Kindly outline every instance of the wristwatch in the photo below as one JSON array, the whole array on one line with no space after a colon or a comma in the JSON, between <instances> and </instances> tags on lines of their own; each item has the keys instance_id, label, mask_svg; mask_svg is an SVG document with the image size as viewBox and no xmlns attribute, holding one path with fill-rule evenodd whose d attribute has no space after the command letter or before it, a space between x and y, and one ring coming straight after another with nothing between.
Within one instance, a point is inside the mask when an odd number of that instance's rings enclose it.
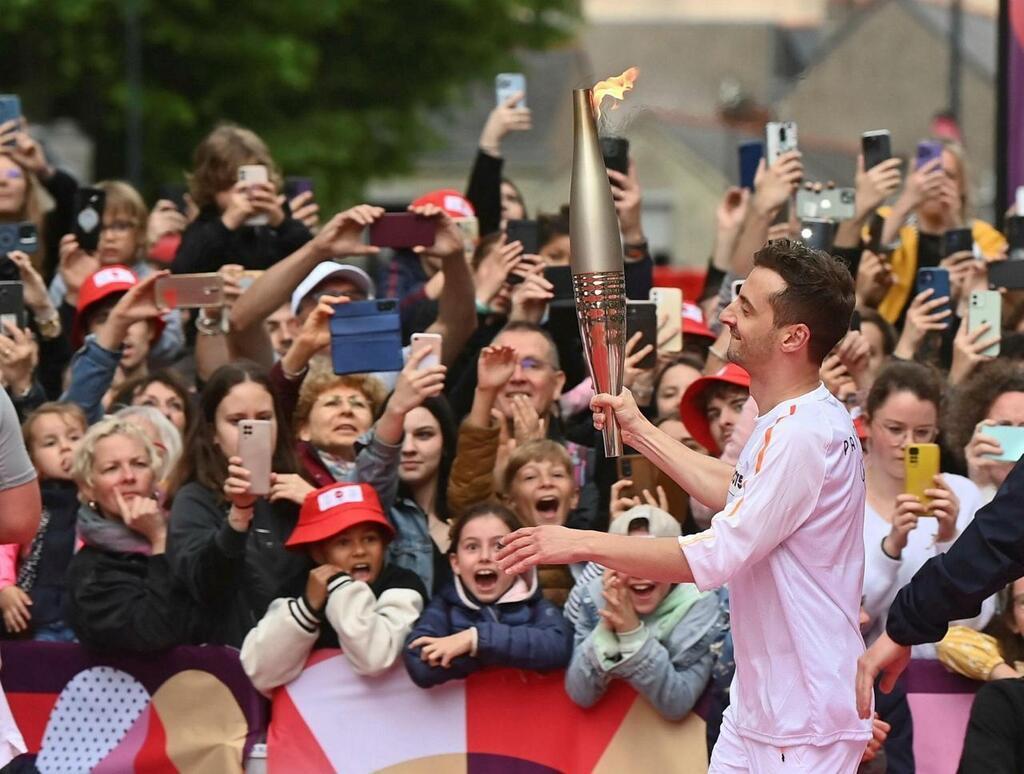
<instances>
[{"instance_id":1,"label":"wristwatch","mask_svg":"<svg viewBox=\"0 0 1024 774\"><path fill-rule=\"evenodd\" d=\"M197 330L200 335L211 336L223 335L227 333L229 329L229 319L227 315L222 312L219 317L207 317L206 310L202 310L196 318L196 326Z\"/></svg>"}]
</instances>

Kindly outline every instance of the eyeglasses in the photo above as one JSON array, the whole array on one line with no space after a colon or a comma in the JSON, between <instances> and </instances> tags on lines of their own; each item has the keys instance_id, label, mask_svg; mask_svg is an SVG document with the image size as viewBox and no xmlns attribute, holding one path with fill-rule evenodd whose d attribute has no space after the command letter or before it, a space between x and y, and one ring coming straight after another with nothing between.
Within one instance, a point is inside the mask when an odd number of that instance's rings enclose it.
<instances>
[{"instance_id":1,"label":"eyeglasses","mask_svg":"<svg viewBox=\"0 0 1024 774\"><path fill-rule=\"evenodd\" d=\"M518 360L519 367L525 372L538 373L554 368L551 364L537 358L529 357L523 357Z\"/></svg>"},{"instance_id":2,"label":"eyeglasses","mask_svg":"<svg viewBox=\"0 0 1024 774\"><path fill-rule=\"evenodd\" d=\"M369 404L364 400L357 396L348 396L344 398L336 395L328 397L322 401L318 401L318 404L323 407L332 408L339 406L344 400L348 405L352 410L369 410Z\"/></svg>"},{"instance_id":3,"label":"eyeglasses","mask_svg":"<svg viewBox=\"0 0 1024 774\"><path fill-rule=\"evenodd\" d=\"M912 443L931 443L938 434L938 428L934 426L921 426L913 428L909 428L897 423L889 422L880 423L883 432L895 443L904 441L909 434Z\"/></svg>"},{"instance_id":4,"label":"eyeglasses","mask_svg":"<svg viewBox=\"0 0 1024 774\"><path fill-rule=\"evenodd\" d=\"M110 231L115 233L124 234L133 231L137 228L137 224L135 221L123 220L115 220L108 224L104 224L101 229L101 231Z\"/></svg>"}]
</instances>

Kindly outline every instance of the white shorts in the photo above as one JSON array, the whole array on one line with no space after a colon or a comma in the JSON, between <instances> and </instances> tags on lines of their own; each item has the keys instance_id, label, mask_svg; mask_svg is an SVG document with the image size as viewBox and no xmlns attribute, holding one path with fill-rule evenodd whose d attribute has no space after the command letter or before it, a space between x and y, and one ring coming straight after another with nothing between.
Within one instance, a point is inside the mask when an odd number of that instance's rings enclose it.
<instances>
[{"instance_id":1,"label":"white shorts","mask_svg":"<svg viewBox=\"0 0 1024 774\"><path fill-rule=\"evenodd\" d=\"M724 714L720 735L712 753L708 774L794 774L799 771L817 774L855 774L867 745L867 741L839 741L825 746L803 745L782 748L772 745L753 741L739 736L731 718L731 713L728 708Z\"/></svg>"}]
</instances>

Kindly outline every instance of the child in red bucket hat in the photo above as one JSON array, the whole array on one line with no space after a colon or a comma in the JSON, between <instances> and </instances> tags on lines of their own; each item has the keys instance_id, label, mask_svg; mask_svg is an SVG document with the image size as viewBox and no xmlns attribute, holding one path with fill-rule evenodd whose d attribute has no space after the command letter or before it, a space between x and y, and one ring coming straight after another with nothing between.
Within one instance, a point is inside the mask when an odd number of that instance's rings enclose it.
<instances>
[{"instance_id":1,"label":"child in red bucket hat","mask_svg":"<svg viewBox=\"0 0 1024 774\"><path fill-rule=\"evenodd\" d=\"M410 571L386 563L386 547L395 534L373 487L362 483L335 483L307 494L294 529L285 546L306 551L316 566L310 571L305 593L297 598L276 598L256 627L245 637L240 654L243 667L257 689L267 693L300 675L313 648L341 648L356 673L369 676L380 674L391 667L402 651L403 644L423 608L427 594L418 576Z\"/></svg>"}]
</instances>

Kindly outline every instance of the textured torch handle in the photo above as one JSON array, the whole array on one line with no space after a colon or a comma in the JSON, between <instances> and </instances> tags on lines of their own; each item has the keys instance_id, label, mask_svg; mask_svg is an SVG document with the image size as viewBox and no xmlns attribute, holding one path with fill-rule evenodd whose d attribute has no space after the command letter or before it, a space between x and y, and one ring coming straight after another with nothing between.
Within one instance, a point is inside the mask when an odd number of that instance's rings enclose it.
<instances>
[{"instance_id":1,"label":"textured torch handle","mask_svg":"<svg viewBox=\"0 0 1024 774\"><path fill-rule=\"evenodd\" d=\"M617 395L622 392L625 351L625 287L623 271L575 274L572 278L578 319L585 357L596 392ZM606 421L603 436L606 457L616 457L622 455L622 444L618 424L610 408L606 413Z\"/></svg>"}]
</instances>

